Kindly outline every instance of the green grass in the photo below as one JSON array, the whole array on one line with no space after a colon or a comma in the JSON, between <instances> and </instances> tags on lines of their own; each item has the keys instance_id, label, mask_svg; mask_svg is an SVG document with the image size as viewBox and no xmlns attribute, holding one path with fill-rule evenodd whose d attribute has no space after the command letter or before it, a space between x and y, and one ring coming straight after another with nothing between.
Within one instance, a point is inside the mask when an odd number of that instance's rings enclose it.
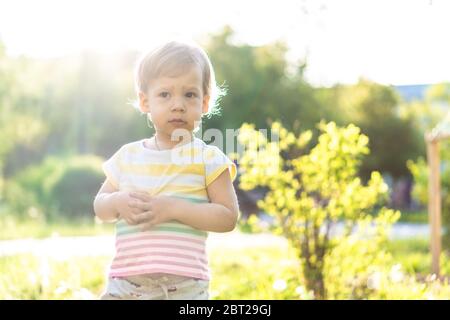
<instances>
[{"instance_id":1,"label":"green grass","mask_svg":"<svg viewBox=\"0 0 450 320\"><path fill-rule=\"evenodd\" d=\"M277 245L272 245L264 247L220 247L210 251L210 257L212 276L210 291L212 299L254 299L258 300L273 299L298 299L299 295L296 289L301 286L301 275L293 251L288 247ZM104 256L92 257L74 257L67 260L56 257L43 257L30 254L22 254L8 257L0 257L0 299L96 299L101 293L105 285L105 272L111 257ZM393 254L396 263L401 263L408 273L429 274L430 262L426 240L414 239L410 240L399 240L390 242L387 249ZM445 255L442 265L443 273L450 274L450 259ZM273 284L277 281L286 282L286 288L277 291ZM450 297L450 292L444 291L444 296Z\"/></svg>"},{"instance_id":2,"label":"green grass","mask_svg":"<svg viewBox=\"0 0 450 320\"><path fill-rule=\"evenodd\" d=\"M301 273L295 256L291 248L275 244L263 247L230 247L224 246L210 251L210 262L212 273L210 290L212 299L299 299L299 291L304 289ZM111 258L106 256L87 257L73 257L66 260L56 257L43 257L30 254L21 254L13 256L0 257L0 299L94 299L99 296L105 286L105 271ZM113 234L113 226L109 224L98 224L92 219L67 222L62 220L58 222L46 223L31 219L20 222L4 216L0 219L0 239L35 238L46 238L56 233L62 236L71 236ZM421 238L390 241L385 249L393 255L394 263L400 263L407 274L429 275L431 268L431 257L429 251L429 240ZM441 260L441 269L443 274L450 275L450 257L444 253ZM277 282L286 283L286 288L277 291L273 285Z\"/></svg>"},{"instance_id":3,"label":"green grass","mask_svg":"<svg viewBox=\"0 0 450 320\"><path fill-rule=\"evenodd\" d=\"M96 257L75 257L68 260L62 260L52 257L40 257L30 254L23 254L15 256L0 257L0 299L97 299L105 287L105 271L111 257L100 256ZM221 248L211 253L210 257L212 272L212 277L210 289L212 299L296 299L295 291L298 271L291 252L272 246L264 249L264 253L253 248L240 249L234 248ZM277 291L272 288L274 281L282 279L288 282L288 288L282 292Z\"/></svg>"},{"instance_id":4,"label":"green grass","mask_svg":"<svg viewBox=\"0 0 450 320\"><path fill-rule=\"evenodd\" d=\"M99 295L104 285L104 280L103 276L105 265L109 262L109 257L75 257L65 261L54 258L44 257L38 257L31 254L21 255L3 257L0 258L0 299L88 299L92 299Z\"/></svg>"},{"instance_id":5,"label":"green grass","mask_svg":"<svg viewBox=\"0 0 450 320\"><path fill-rule=\"evenodd\" d=\"M5 216L0 216L0 230L3 230L0 234L0 240L18 239L25 238L33 238L42 239L57 234L60 236L88 236L112 234L114 229L112 224L97 223L94 218L90 219L65 220L61 219L57 221L48 222L36 219L18 220L10 216L3 215Z\"/></svg>"},{"instance_id":6,"label":"green grass","mask_svg":"<svg viewBox=\"0 0 450 320\"><path fill-rule=\"evenodd\" d=\"M398 222L418 223L427 223L429 222L428 213L426 210L416 211L406 211L406 210L401 212L401 214L400 218Z\"/></svg>"},{"instance_id":7,"label":"green grass","mask_svg":"<svg viewBox=\"0 0 450 320\"><path fill-rule=\"evenodd\" d=\"M413 238L411 239L406 239L391 241L388 244L387 250L391 253L397 262L402 264L406 272L418 274L429 274L431 271L431 255L429 245L429 238ZM442 253L440 261L441 273L450 276L450 256L444 252Z\"/></svg>"},{"instance_id":8,"label":"green grass","mask_svg":"<svg viewBox=\"0 0 450 320\"><path fill-rule=\"evenodd\" d=\"M269 246L270 247L247 248L234 248L232 249L224 248L211 252L211 266L212 270L211 297L214 299L253 299L257 300L274 299L298 299L299 295L295 291L299 285L300 271L294 252L287 247ZM286 289L282 291L278 291L273 288L275 281L284 281L286 284Z\"/></svg>"}]
</instances>

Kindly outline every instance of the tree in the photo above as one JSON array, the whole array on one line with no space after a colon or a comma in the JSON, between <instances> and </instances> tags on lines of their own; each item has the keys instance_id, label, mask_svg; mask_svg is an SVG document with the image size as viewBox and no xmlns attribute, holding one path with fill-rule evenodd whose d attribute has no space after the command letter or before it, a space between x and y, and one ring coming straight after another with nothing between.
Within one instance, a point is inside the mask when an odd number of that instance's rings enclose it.
<instances>
[{"instance_id":1,"label":"tree","mask_svg":"<svg viewBox=\"0 0 450 320\"><path fill-rule=\"evenodd\" d=\"M412 119L417 127L423 135L440 124L448 126L448 123L441 122L450 111L450 83L440 83L429 88L426 93L425 101L421 102L414 102L404 106L403 112L405 117ZM442 141L440 149L441 169L442 209L442 223L445 229L442 240L443 247L448 250L450 249L450 141ZM429 169L425 157L417 157L416 161L408 160L408 167L414 179L413 196L423 205L427 205L428 201L428 189Z\"/></svg>"},{"instance_id":2,"label":"tree","mask_svg":"<svg viewBox=\"0 0 450 320\"><path fill-rule=\"evenodd\" d=\"M406 160L416 157L424 152L423 139L420 135L412 120L401 116L398 107L400 99L393 88L374 83L361 78L356 85L338 85L330 89L321 89L329 92L322 102L333 104L339 112L336 122L342 125L352 123L361 128L362 133L369 137L371 153L363 160L360 171L363 177L368 178L373 170L388 173L395 178L410 175L406 165Z\"/></svg>"},{"instance_id":3,"label":"tree","mask_svg":"<svg viewBox=\"0 0 450 320\"><path fill-rule=\"evenodd\" d=\"M32 90L24 79L24 72L28 64L28 60L15 60L11 59L6 56L5 47L0 42L0 142L0 195L4 194L2 188L4 177L4 172L6 159L18 144L30 145L45 134L46 130L44 123L34 117L35 113L30 110L34 104L36 96L32 94Z\"/></svg>"},{"instance_id":4,"label":"tree","mask_svg":"<svg viewBox=\"0 0 450 320\"><path fill-rule=\"evenodd\" d=\"M233 43L234 31L229 27L225 27L220 33L210 36L204 44L209 55L216 73L217 82L226 87L228 94L224 96L220 104L222 112L220 116L205 120L204 128L217 128L223 130L227 128L237 128L244 122L253 122L257 128L267 128L267 119L285 119L289 129L294 131L298 130L298 120L307 128L312 128L322 118L329 119L324 106L318 103L314 94L314 89L303 79L303 72L307 65L301 61L290 67L286 59L287 45L281 41L257 47L244 44ZM289 119L298 119L295 123ZM288 73L288 68L295 71Z\"/></svg>"}]
</instances>

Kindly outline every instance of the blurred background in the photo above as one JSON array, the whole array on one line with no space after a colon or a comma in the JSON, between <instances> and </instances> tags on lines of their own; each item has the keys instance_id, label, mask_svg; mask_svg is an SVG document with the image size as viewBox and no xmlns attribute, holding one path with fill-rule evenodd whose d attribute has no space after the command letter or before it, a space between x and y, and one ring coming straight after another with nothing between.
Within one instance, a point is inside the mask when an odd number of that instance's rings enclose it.
<instances>
[{"instance_id":1,"label":"blurred background","mask_svg":"<svg viewBox=\"0 0 450 320\"><path fill-rule=\"evenodd\" d=\"M356 124L369 139L370 154L363 159L358 175L366 182L372 171L379 171L390 190L386 206L401 211L401 217L394 227L388 250L397 258L404 271L424 281L430 269L428 216L426 204L427 180L425 132L439 124L446 128L445 117L450 107L450 48L444 36L450 28L450 4L444 0L388 1L274 1L256 2L231 0L226 2L210 1L44 1L2 0L0 14L0 299L40 299L93 298L102 290L104 269L110 259L113 227L94 220L92 202L104 178L100 164L125 143L151 136L153 132L141 115L129 104L134 100L133 69L138 56L157 42L172 37L189 37L204 47L211 59L218 83L228 88L228 93L221 101L222 115L203 120L202 128L236 129L246 122L263 129L276 120L296 135L306 130L318 131L317 124L322 120L340 125ZM213 266L217 271L217 281L213 283L213 298L287 299L308 298L308 291L294 280L295 260L287 248L285 257L272 245L286 245L255 234L272 256L252 255L251 240L241 253L247 259L222 261L222 256L212 253ZM269 221L256 204L265 194L259 189L245 191L239 188L239 175L235 182L243 221L236 233L250 238L244 221L253 214ZM449 225L450 195L449 144L444 142L442 146L443 223ZM218 274L243 273L255 263L271 274L257 275L246 284L239 284ZM449 276L448 241L443 241L442 273ZM447 299L450 290L432 294ZM220 248L218 237L211 248ZM59 245L74 253L63 252ZM281 261L281 267L269 261Z\"/></svg>"}]
</instances>

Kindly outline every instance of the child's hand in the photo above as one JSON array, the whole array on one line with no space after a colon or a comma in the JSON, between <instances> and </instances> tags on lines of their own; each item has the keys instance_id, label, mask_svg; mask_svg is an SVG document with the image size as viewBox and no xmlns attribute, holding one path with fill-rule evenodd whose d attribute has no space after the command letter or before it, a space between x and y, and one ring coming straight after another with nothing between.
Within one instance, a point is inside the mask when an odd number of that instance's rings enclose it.
<instances>
[{"instance_id":1,"label":"child's hand","mask_svg":"<svg viewBox=\"0 0 450 320\"><path fill-rule=\"evenodd\" d=\"M116 209L119 214L119 218L123 219L130 225L136 225L139 223L138 218L138 214L142 213L142 211L130 205L137 200L130 195L134 192L132 191L117 191L114 196L114 205Z\"/></svg>"},{"instance_id":2,"label":"child's hand","mask_svg":"<svg viewBox=\"0 0 450 320\"><path fill-rule=\"evenodd\" d=\"M150 196L146 193L134 191L129 194L135 200L130 202L130 207L136 209L141 213L135 214L135 219L141 230L144 231L149 230L152 226L166 222L172 219L169 209L177 202L176 199L166 196L159 195L155 196Z\"/></svg>"}]
</instances>

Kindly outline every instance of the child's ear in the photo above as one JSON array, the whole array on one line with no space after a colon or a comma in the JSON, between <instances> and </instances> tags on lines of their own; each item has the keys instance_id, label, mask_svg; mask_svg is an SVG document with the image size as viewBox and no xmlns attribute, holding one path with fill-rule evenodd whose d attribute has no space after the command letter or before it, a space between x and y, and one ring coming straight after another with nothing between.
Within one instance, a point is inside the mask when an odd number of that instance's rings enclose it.
<instances>
[{"instance_id":1,"label":"child's ear","mask_svg":"<svg viewBox=\"0 0 450 320\"><path fill-rule=\"evenodd\" d=\"M206 113L208 112L210 97L209 95L205 95L203 98L202 109L202 113Z\"/></svg>"},{"instance_id":2,"label":"child's ear","mask_svg":"<svg viewBox=\"0 0 450 320\"><path fill-rule=\"evenodd\" d=\"M142 92L139 92L138 97L139 95L139 107L142 113L148 113L150 110L149 106L149 102L148 98L146 94Z\"/></svg>"}]
</instances>

